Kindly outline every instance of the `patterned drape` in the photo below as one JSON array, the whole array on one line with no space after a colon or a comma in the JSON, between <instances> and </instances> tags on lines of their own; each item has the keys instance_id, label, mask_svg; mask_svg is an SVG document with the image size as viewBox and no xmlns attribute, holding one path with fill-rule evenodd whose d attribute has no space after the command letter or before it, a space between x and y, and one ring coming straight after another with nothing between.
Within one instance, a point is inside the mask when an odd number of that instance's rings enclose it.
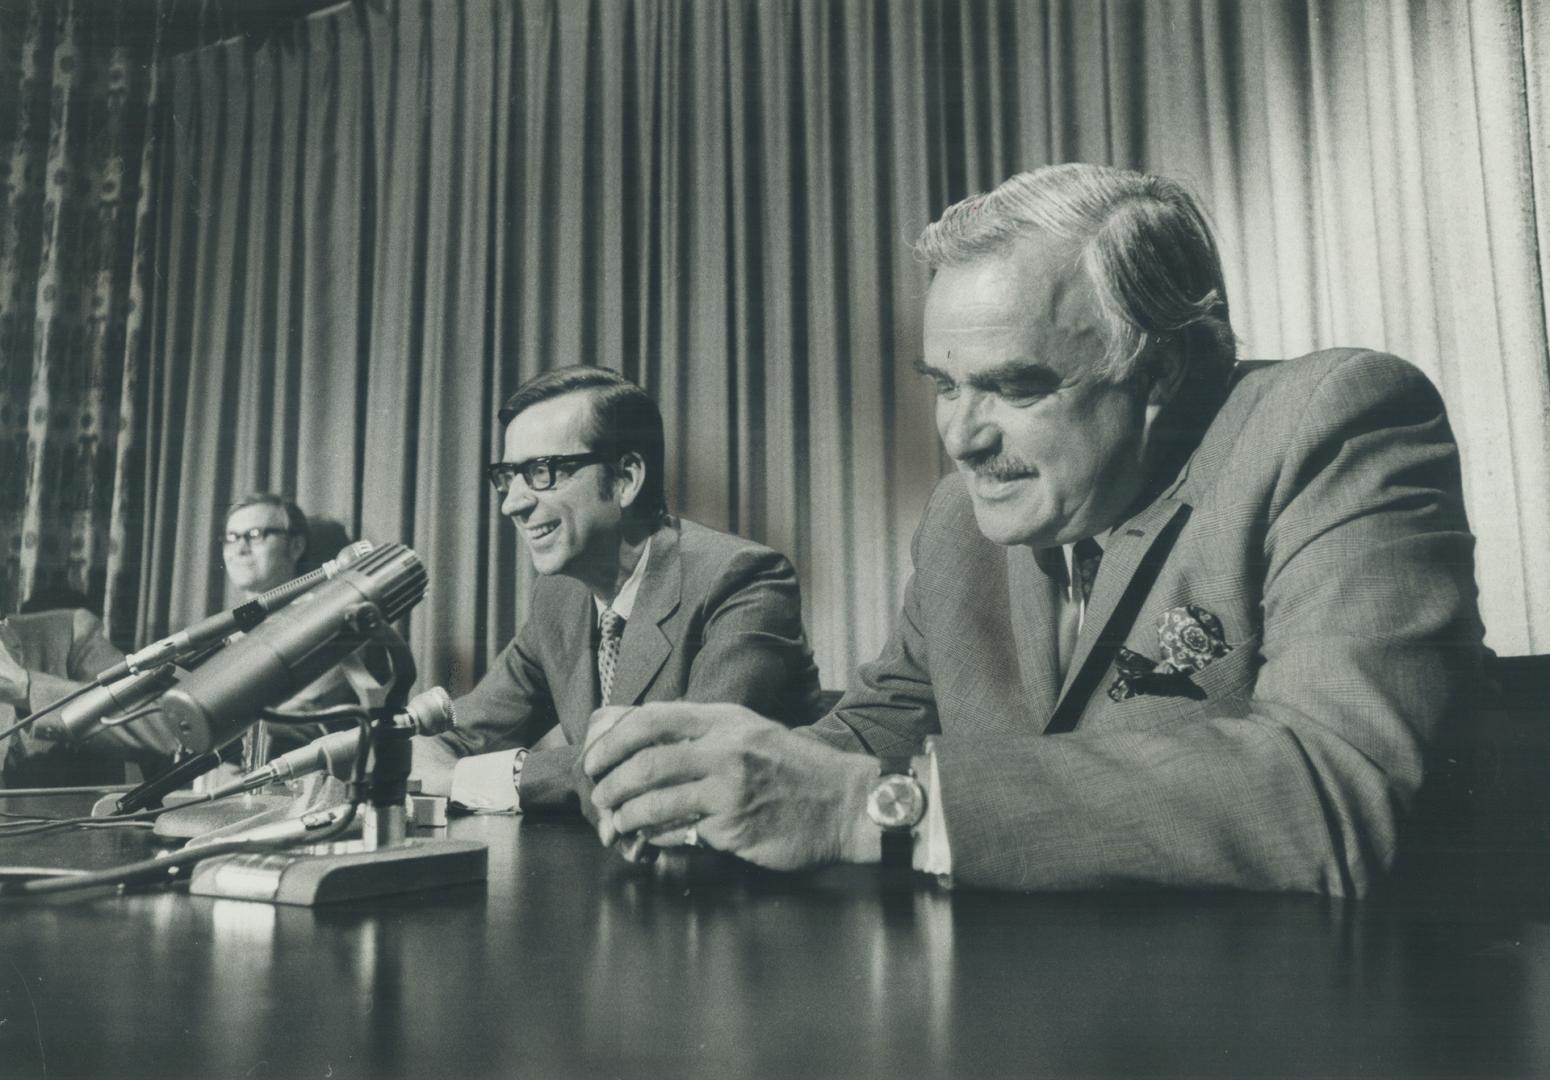
<instances>
[{"instance_id":1,"label":"patterned drape","mask_svg":"<svg viewBox=\"0 0 1550 1080\"><path fill-rule=\"evenodd\" d=\"M139 568L123 556L144 496L125 482L137 473L134 404L140 371L136 267L145 258L148 115L155 88L156 18L146 18L149 6L34 0L0 4L0 558L0 611L14 610L30 596L66 590L89 595L94 606L106 602L109 620L121 641L132 635L133 595Z\"/></svg>"}]
</instances>

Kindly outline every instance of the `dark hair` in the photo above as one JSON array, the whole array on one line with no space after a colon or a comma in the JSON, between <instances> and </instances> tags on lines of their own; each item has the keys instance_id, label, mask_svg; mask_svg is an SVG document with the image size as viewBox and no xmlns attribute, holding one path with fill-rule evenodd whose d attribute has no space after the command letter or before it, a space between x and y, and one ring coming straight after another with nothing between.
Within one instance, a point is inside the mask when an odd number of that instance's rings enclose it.
<instances>
[{"instance_id":1,"label":"dark hair","mask_svg":"<svg viewBox=\"0 0 1550 1080\"><path fill-rule=\"evenodd\" d=\"M287 530L290 535L299 536L305 541L309 534L308 518L296 503L273 493L259 492L247 495L232 503L226 512L225 521L229 521L238 511L251 506L268 506L281 509L285 513L287 521ZM300 558L305 558L306 550L305 545Z\"/></svg>"},{"instance_id":2,"label":"dark hair","mask_svg":"<svg viewBox=\"0 0 1550 1080\"><path fill-rule=\"evenodd\" d=\"M585 365L570 365L549 370L525 381L503 405L497 416L504 429L522 412L540 402L573 393L585 392L592 407L587 439L590 450L604 455L614 462L626 453L634 452L642 458L646 471L640 494L632 508L634 516L653 519L667 515L664 481L665 465L665 444L662 417L656 403L641 387L611 369Z\"/></svg>"}]
</instances>

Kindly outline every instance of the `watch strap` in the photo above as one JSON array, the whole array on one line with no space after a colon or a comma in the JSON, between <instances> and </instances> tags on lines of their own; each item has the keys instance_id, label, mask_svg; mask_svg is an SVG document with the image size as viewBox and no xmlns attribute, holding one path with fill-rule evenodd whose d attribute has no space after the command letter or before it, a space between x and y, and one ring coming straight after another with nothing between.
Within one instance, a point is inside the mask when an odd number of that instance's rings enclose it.
<instances>
[{"instance_id":1,"label":"watch strap","mask_svg":"<svg viewBox=\"0 0 1550 1080\"><path fill-rule=\"evenodd\" d=\"M883 829L881 833L881 856L880 861L883 868L906 870L911 869L913 861L914 837L912 828Z\"/></svg>"},{"instance_id":2,"label":"watch strap","mask_svg":"<svg viewBox=\"0 0 1550 1080\"><path fill-rule=\"evenodd\" d=\"M881 864L884 869L911 869L913 858L914 837L912 825L881 829ZM906 755L880 757L879 779L894 775L913 776L912 758Z\"/></svg>"}]
</instances>

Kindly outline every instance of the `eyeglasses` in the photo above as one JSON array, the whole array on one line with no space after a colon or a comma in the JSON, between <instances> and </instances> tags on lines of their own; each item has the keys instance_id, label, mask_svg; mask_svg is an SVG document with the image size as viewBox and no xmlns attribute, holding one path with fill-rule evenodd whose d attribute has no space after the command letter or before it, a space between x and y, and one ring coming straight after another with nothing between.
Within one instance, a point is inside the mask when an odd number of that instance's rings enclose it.
<instances>
[{"instance_id":1,"label":"eyeglasses","mask_svg":"<svg viewBox=\"0 0 1550 1080\"><path fill-rule=\"evenodd\" d=\"M228 531L224 533L222 539L225 546L234 546L245 540L251 544L255 544L266 537L274 535L288 536L292 534L289 529L281 527L253 527L241 532Z\"/></svg>"},{"instance_id":2,"label":"eyeglasses","mask_svg":"<svg viewBox=\"0 0 1550 1080\"><path fill-rule=\"evenodd\" d=\"M552 490L560 478L569 476L585 465L606 463L610 458L595 452L541 456L520 463L496 462L487 467L488 479L500 495L506 495L517 475L521 474L528 488L534 491Z\"/></svg>"}]
</instances>

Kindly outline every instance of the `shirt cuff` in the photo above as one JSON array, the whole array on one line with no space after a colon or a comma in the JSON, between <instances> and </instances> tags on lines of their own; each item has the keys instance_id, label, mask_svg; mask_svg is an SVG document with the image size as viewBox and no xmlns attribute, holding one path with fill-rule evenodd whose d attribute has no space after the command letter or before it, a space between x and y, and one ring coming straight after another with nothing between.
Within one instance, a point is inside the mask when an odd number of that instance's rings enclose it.
<instances>
[{"instance_id":1,"label":"shirt cuff","mask_svg":"<svg viewBox=\"0 0 1550 1080\"><path fill-rule=\"evenodd\" d=\"M941 786L933 738L927 738L926 753L914 759L913 765L917 781L921 783L926 795L926 812L916 831L916 840L912 854L912 866L915 870L934 875L944 884L949 884L952 867L951 852L945 822L945 815L939 795Z\"/></svg>"},{"instance_id":2,"label":"shirt cuff","mask_svg":"<svg viewBox=\"0 0 1550 1080\"><path fill-rule=\"evenodd\" d=\"M450 794L451 801L473 810L490 812L513 811L517 806L517 796L513 780L513 766L518 750L504 750L496 752L469 756L459 759L454 766Z\"/></svg>"}]
</instances>

